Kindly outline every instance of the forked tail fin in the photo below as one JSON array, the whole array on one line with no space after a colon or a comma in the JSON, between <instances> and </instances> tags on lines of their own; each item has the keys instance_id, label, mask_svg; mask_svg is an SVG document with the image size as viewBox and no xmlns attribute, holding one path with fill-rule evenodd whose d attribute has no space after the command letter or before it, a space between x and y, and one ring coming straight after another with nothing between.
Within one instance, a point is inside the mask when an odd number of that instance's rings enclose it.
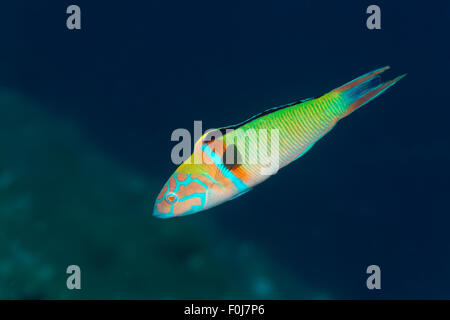
<instances>
[{"instance_id":1,"label":"forked tail fin","mask_svg":"<svg viewBox=\"0 0 450 320\"><path fill-rule=\"evenodd\" d=\"M378 96L401 79L406 76L406 74L399 76L392 80L383 83L379 75L391 67L387 66L382 68L375 70L357 78L354 80L347 83L342 86L335 89L331 92L341 94L348 102L348 107L341 118L344 118L354 111Z\"/></svg>"}]
</instances>

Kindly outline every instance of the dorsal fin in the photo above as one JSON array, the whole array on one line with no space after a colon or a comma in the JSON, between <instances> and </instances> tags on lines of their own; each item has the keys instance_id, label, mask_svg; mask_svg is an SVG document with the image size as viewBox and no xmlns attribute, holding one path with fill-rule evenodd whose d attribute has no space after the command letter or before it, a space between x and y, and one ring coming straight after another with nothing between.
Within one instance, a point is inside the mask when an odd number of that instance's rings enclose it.
<instances>
[{"instance_id":1,"label":"dorsal fin","mask_svg":"<svg viewBox=\"0 0 450 320\"><path fill-rule=\"evenodd\" d=\"M283 105L271 108L264 111L260 113L255 115L244 121L235 125L228 126L226 127L220 128L220 130L235 129L236 129L258 118L262 117L266 115L292 106L297 105L310 100L314 99L316 98L310 97L312 98L308 98L300 100Z\"/></svg>"},{"instance_id":2,"label":"dorsal fin","mask_svg":"<svg viewBox=\"0 0 450 320\"><path fill-rule=\"evenodd\" d=\"M199 140L198 142L205 143L209 143L215 140L219 136L224 136L231 131L236 129L256 119L264 116L271 113L293 106L297 105L310 100L314 99L316 98L311 97L286 104L268 109L258 114L257 114L242 122L237 124L218 128L208 130Z\"/></svg>"}]
</instances>

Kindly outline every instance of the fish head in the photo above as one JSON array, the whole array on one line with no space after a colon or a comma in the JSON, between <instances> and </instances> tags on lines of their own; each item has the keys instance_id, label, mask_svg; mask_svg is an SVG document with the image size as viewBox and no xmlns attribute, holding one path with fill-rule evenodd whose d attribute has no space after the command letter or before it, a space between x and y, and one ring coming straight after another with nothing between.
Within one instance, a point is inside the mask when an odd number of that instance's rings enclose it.
<instances>
[{"instance_id":1,"label":"fish head","mask_svg":"<svg viewBox=\"0 0 450 320\"><path fill-rule=\"evenodd\" d=\"M153 216L160 218L169 218L188 215L200 212L217 205L229 199L233 195L228 195L226 188L222 187L211 175L205 172L197 172L200 170L192 170L193 172L178 169L167 181L158 195L155 202Z\"/></svg>"},{"instance_id":2,"label":"fish head","mask_svg":"<svg viewBox=\"0 0 450 320\"><path fill-rule=\"evenodd\" d=\"M190 158L186 159L177 169L164 185L155 202L153 215L159 218L168 218L187 215L200 212L218 205L235 197L240 191L224 173L219 167L217 157L222 157L224 149L222 140L216 140L205 143L203 136L195 145L194 151Z\"/></svg>"}]
</instances>

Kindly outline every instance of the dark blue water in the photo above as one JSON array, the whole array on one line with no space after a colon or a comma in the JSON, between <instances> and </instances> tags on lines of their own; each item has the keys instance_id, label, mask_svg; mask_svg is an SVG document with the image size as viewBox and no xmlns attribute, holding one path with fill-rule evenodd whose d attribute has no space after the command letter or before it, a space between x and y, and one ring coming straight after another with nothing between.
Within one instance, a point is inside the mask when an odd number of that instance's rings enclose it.
<instances>
[{"instance_id":1,"label":"dark blue water","mask_svg":"<svg viewBox=\"0 0 450 320\"><path fill-rule=\"evenodd\" d=\"M221 232L240 241L257 244L275 262L316 287L325 289L338 298L450 298L450 208L449 129L450 105L448 95L450 64L450 4L444 0L425 4L403 1L376 1L381 10L381 30L367 30L365 9L373 2L299 1L133 1L121 2L99 1L16 1L0 5L0 85L16 89L38 100L52 113L72 118L100 150L124 165L163 184L176 167L170 162L171 132L177 128L193 129L193 120L203 120L204 128L223 126L239 122L268 108L303 98L320 95L375 68L390 64L386 79L405 73L407 77L374 101L344 120L305 156L245 196L204 213L185 218L200 223L208 215L219 225ZM365 268L372 264L380 265L382 272L382 290L374 292L365 287ZM82 9L82 30L70 31L65 28L66 6L77 3Z\"/></svg>"}]
</instances>

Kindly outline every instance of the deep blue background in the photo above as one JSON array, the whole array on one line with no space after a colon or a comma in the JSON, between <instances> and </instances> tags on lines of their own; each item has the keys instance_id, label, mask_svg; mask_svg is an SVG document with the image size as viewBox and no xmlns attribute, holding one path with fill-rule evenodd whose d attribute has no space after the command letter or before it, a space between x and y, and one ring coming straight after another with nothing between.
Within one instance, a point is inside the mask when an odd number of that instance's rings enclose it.
<instances>
[{"instance_id":1,"label":"deep blue background","mask_svg":"<svg viewBox=\"0 0 450 320\"><path fill-rule=\"evenodd\" d=\"M164 182L176 167L170 162L171 132L179 127L193 129L193 120L203 120L205 128L234 124L270 107L307 97L320 95L375 68L391 64L387 79L406 72L407 77L383 95L343 121L304 157L247 195L209 211L186 219L203 219L203 215L212 214L226 234L261 245L272 258L310 283L336 293L338 298L450 298L450 213L448 201L450 193L449 103L450 5L448 1L417 3L406 1L375 1L382 11L382 30L368 30L365 25L368 1L270 1L76 1L13 1L2 5L0 24L0 85L15 88L43 102L52 112L75 118L93 142L106 153L147 176ZM364 287L366 266L377 263L382 268L382 291L373 293ZM65 9L70 4L78 4L82 11L82 31L68 31L65 26Z\"/></svg>"}]
</instances>

